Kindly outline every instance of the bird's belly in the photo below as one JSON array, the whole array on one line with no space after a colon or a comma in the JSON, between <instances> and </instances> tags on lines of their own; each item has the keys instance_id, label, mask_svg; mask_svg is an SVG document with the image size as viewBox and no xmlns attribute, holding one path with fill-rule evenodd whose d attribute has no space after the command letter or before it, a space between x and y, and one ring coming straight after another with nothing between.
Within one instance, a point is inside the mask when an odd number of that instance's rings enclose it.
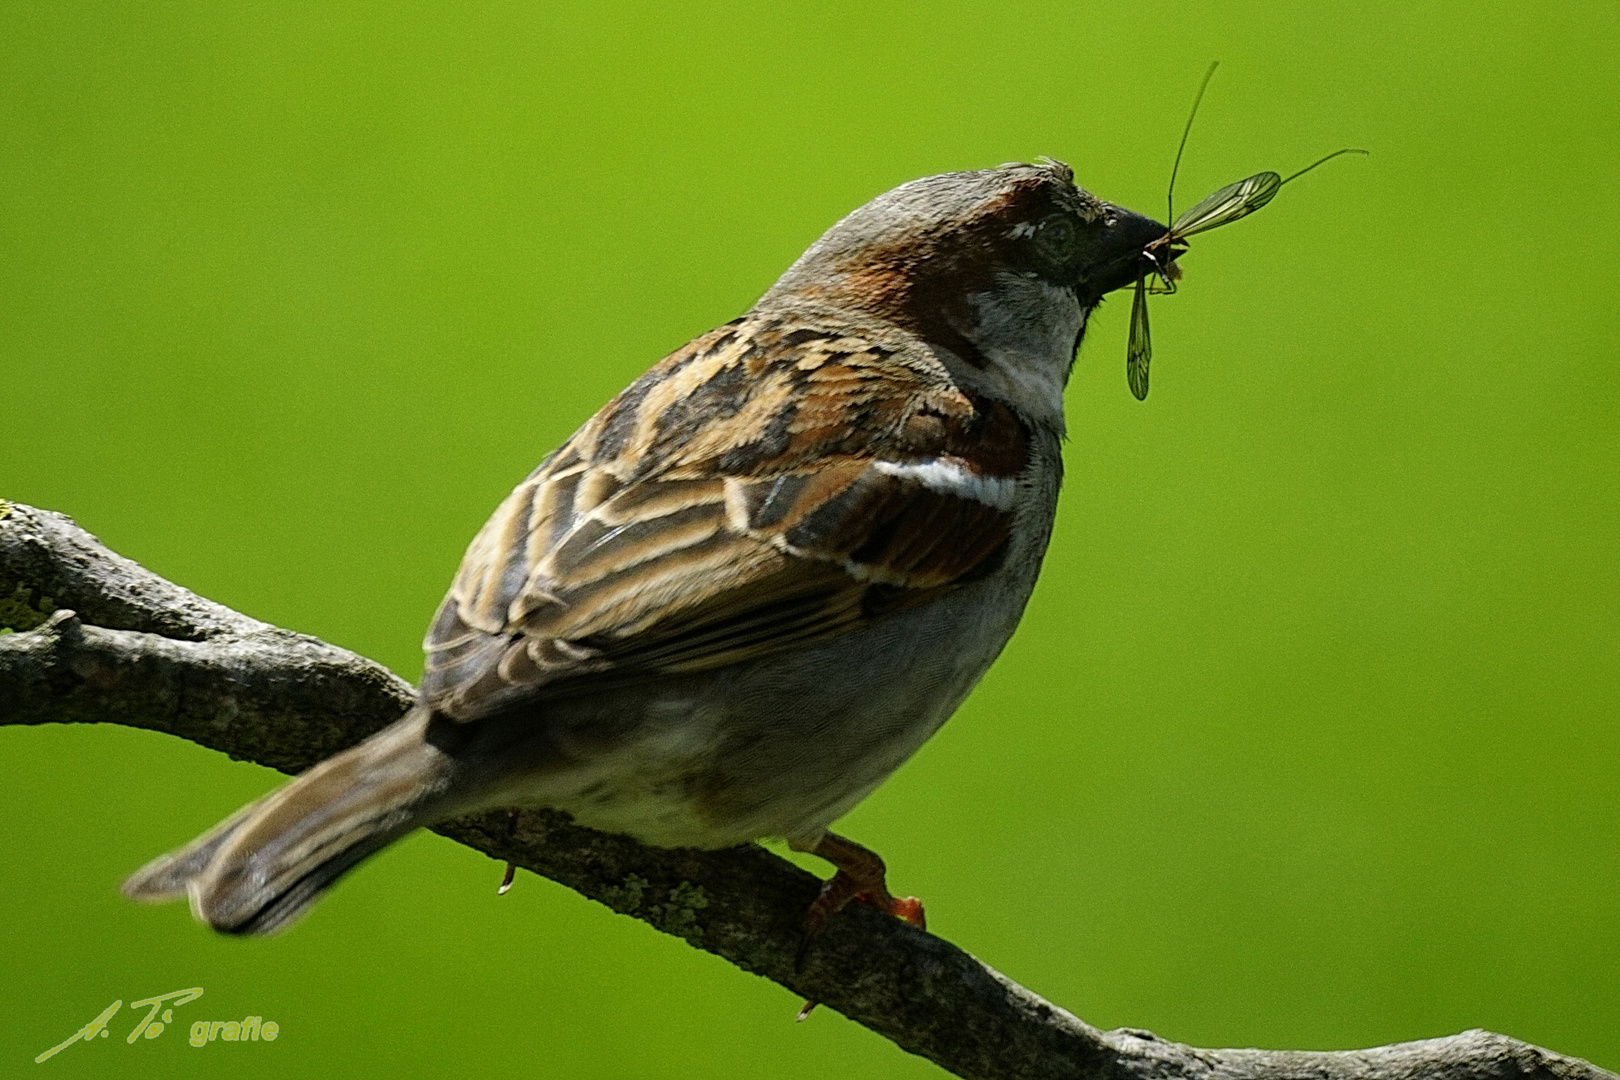
<instances>
[{"instance_id":1,"label":"bird's belly","mask_svg":"<svg viewBox=\"0 0 1620 1080\"><path fill-rule=\"evenodd\" d=\"M895 615L809 649L790 651L714 672L671 681L650 695L645 687L564 704L547 721L569 766L534 779L524 800L567 811L581 824L660 846L718 848L772 836L811 840L878 786L946 721L998 655L1018 622L1034 579L1034 567L1012 566L923 607Z\"/></svg>"}]
</instances>

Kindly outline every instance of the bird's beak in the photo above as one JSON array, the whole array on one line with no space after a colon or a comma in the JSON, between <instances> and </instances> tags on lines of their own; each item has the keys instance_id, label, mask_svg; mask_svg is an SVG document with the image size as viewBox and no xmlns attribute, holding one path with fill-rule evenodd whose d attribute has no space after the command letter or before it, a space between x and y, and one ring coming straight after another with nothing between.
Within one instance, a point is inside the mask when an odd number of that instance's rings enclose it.
<instances>
[{"instance_id":1,"label":"bird's beak","mask_svg":"<svg viewBox=\"0 0 1620 1080\"><path fill-rule=\"evenodd\" d=\"M1155 265L1144 252L1148 245L1169 233L1167 227L1151 219L1120 207L1105 204L1105 212L1092 228L1089 249L1081 259L1078 288L1094 302L1107 293L1132 284Z\"/></svg>"}]
</instances>

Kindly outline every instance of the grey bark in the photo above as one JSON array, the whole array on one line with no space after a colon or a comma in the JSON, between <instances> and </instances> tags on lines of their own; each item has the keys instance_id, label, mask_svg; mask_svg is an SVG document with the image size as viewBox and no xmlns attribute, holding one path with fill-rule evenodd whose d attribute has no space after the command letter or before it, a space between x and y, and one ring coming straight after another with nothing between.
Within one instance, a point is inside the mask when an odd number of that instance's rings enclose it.
<instances>
[{"instance_id":1,"label":"grey bark","mask_svg":"<svg viewBox=\"0 0 1620 1080\"><path fill-rule=\"evenodd\" d=\"M541 874L832 1009L962 1077L1109 1080L1376 1080L1524 1078L1619 1080L1612 1072L1484 1030L1357 1051L1313 1052L1192 1048L1134 1029L1099 1031L1006 978L948 942L856 903L839 915L797 963L803 914L820 886L816 878L757 846L714 852L656 849L573 825L563 814L529 811L475 815L446 822L435 831L487 854ZM110 551L63 515L0 501L0 626L16 632L0 634L0 724L111 722L164 732L294 774L396 720L412 704L413 688L381 665L308 636L273 627L199 597Z\"/></svg>"}]
</instances>

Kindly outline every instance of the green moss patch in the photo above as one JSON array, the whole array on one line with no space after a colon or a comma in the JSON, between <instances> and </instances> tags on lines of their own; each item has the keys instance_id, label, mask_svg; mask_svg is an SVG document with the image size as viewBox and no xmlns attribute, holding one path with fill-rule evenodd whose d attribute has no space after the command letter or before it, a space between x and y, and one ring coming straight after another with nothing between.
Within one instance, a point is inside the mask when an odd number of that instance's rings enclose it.
<instances>
[{"instance_id":1,"label":"green moss patch","mask_svg":"<svg viewBox=\"0 0 1620 1080\"><path fill-rule=\"evenodd\" d=\"M49 596L41 596L35 599L32 590L20 583L8 589L8 583L0 582L0 633L28 631L43 623L57 609L54 601Z\"/></svg>"}]
</instances>

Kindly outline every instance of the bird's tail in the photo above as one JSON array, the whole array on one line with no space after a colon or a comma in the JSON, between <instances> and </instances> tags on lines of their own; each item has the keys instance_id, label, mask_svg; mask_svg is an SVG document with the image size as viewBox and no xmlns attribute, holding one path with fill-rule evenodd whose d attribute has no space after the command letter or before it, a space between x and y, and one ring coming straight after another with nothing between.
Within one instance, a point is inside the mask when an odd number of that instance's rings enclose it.
<instances>
[{"instance_id":1,"label":"bird's tail","mask_svg":"<svg viewBox=\"0 0 1620 1080\"><path fill-rule=\"evenodd\" d=\"M319 764L229 818L182 849L152 861L123 882L125 895L149 903L188 895L194 915L217 930L238 934L274 933L293 922L343 874L370 855L418 827L443 819L463 808L448 795L458 768L456 760L424 738L432 713L422 707L358 745Z\"/></svg>"}]
</instances>

